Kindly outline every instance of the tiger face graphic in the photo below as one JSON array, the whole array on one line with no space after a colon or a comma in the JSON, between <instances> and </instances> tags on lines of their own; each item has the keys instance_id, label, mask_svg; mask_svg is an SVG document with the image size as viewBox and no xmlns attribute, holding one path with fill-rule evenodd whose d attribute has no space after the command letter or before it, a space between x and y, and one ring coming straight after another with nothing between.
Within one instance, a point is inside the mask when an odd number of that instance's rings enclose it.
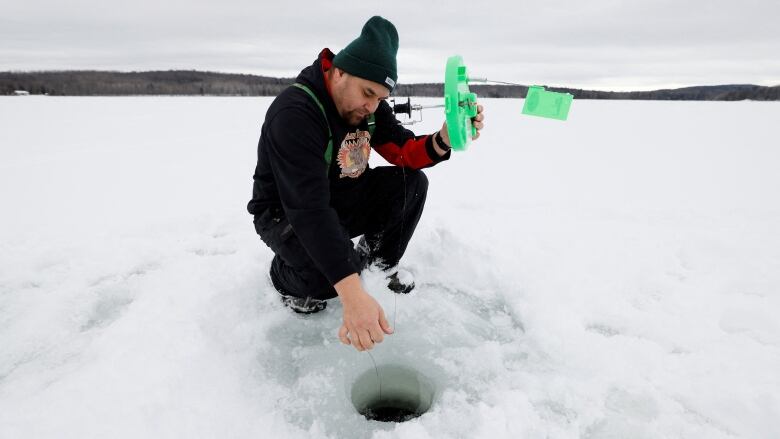
<instances>
[{"instance_id":1,"label":"tiger face graphic","mask_svg":"<svg viewBox=\"0 0 780 439\"><path fill-rule=\"evenodd\" d=\"M348 133L342 142L337 155L337 161L341 170L340 174L340 178L348 177L353 178L357 178L364 172L367 167L371 150L370 145L370 135L368 131L357 130L354 132Z\"/></svg>"}]
</instances>

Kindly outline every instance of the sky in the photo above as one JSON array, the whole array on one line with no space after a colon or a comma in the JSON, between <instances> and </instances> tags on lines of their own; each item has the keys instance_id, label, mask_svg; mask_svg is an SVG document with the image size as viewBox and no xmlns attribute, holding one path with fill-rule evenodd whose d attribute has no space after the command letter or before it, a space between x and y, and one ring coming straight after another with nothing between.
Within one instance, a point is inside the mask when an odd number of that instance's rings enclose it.
<instances>
[{"instance_id":1,"label":"sky","mask_svg":"<svg viewBox=\"0 0 780 439\"><path fill-rule=\"evenodd\" d=\"M693 0L689 1L549 0L482 2L449 1L339 2L303 1L270 3L246 0L205 1L189 0L152 1L80 0L65 2L50 0L0 0L0 71L92 69L121 71L190 69L291 77L314 60L324 46L337 52L358 36L364 22L373 15L381 15L396 24L401 39L398 57L399 83L443 82L444 66L449 55L462 55L472 77L519 83L605 90L645 90L696 85L739 84L780 85L780 2L772 0Z\"/></svg>"}]
</instances>

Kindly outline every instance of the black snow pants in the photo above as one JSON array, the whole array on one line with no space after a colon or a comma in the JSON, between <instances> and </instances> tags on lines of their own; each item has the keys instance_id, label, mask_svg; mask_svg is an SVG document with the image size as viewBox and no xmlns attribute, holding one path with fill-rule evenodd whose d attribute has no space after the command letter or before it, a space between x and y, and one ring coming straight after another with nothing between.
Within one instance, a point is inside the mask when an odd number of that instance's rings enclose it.
<instances>
[{"instance_id":1,"label":"black snow pants","mask_svg":"<svg viewBox=\"0 0 780 439\"><path fill-rule=\"evenodd\" d=\"M406 169L394 166L367 169L360 183L346 190L331 190L331 206L337 211L345 238L354 238L363 234L357 249L353 249L355 260L361 260L363 268L371 264L376 264L383 268L389 268L398 264L414 232L423 210L428 188L428 179L422 171ZM270 276L275 288L282 294L300 297L309 297L322 300L336 297L337 293L325 276L320 272L292 229L281 208L272 208L254 217L255 230L275 254L271 265Z\"/></svg>"}]
</instances>

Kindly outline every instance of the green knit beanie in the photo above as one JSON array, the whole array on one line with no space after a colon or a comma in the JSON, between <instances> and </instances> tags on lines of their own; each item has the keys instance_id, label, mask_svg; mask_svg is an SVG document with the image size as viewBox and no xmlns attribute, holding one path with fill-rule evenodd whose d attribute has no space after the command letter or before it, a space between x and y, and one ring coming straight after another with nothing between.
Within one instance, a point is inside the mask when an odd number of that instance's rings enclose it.
<instances>
[{"instance_id":1,"label":"green knit beanie","mask_svg":"<svg viewBox=\"0 0 780 439\"><path fill-rule=\"evenodd\" d=\"M353 41L345 48L338 53L333 60L333 65L351 74L383 85L392 91L397 81L397 71L396 56L398 49L398 32L391 22L379 16L374 16L369 19L363 27L360 36Z\"/></svg>"}]
</instances>

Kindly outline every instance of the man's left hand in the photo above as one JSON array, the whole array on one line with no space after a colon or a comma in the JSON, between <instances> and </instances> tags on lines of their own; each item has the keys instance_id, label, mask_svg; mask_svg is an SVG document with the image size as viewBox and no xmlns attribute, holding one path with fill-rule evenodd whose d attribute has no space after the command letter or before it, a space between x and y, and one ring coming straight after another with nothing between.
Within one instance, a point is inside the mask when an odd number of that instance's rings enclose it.
<instances>
[{"instance_id":1,"label":"man's left hand","mask_svg":"<svg viewBox=\"0 0 780 439\"><path fill-rule=\"evenodd\" d=\"M477 106L477 114L472 120L472 124L476 129L476 135L472 137L472 140L475 140L479 138L481 129L485 128L484 127L484 120L485 116L483 112L485 108L479 104ZM446 121L445 121L440 132L442 138L447 145L447 146L451 146ZM447 152L441 148L435 147L438 153L443 156Z\"/></svg>"},{"instance_id":2,"label":"man's left hand","mask_svg":"<svg viewBox=\"0 0 780 439\"><path fill-rule=\"evenodd\" d=\"M476 135L471 139L474 140L478 139L480 135L480 131L484 126L484 121L483 123L485 117L483 113L484 107L478 104L477 107L477 114L472 120L472 125L477 129Z\"/></svg>"}]
</instances>

